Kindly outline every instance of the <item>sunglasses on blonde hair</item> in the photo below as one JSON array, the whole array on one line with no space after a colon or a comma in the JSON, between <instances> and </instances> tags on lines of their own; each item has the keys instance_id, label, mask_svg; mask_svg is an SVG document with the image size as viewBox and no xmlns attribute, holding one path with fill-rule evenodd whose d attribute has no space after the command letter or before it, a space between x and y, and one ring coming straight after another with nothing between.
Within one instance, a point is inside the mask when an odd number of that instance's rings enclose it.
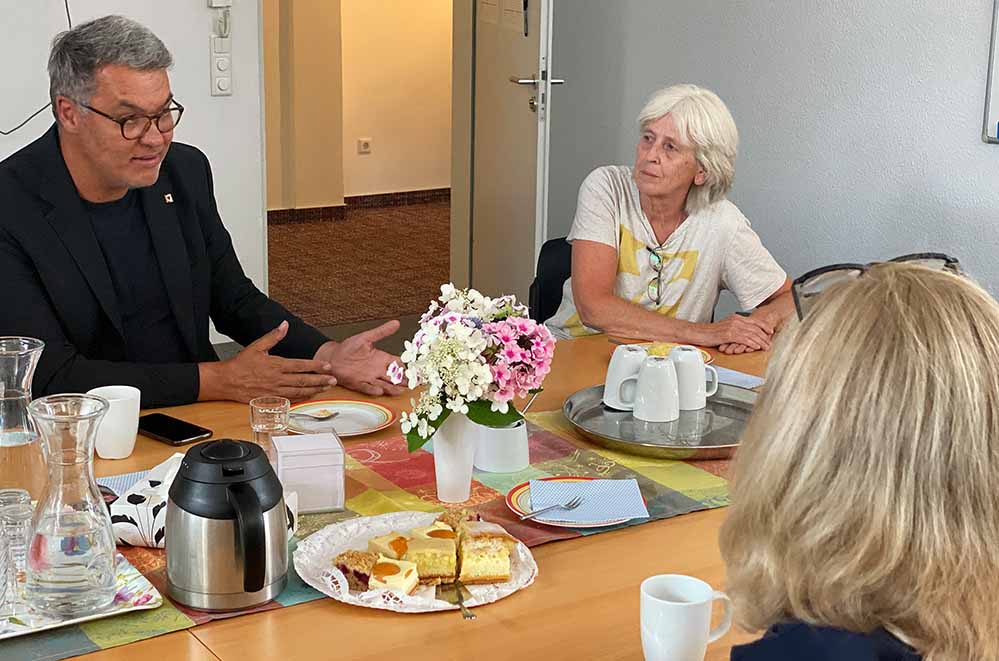
<instances>
[{"instance_id":1,"label":"sunglasses on blonde hair","mask_svg":"<svg viewBox=\"0 0 999 661\"><path fill-rule=\"evenodd\" d=\"M792 284L793 299L799 320L803 320L821 294L834 285L860 277L873 266L884 263L910 263L937 270L945 270L960 275L962 273L958 259L942 253L915 253L897 257L885 262L873 262L865 264L851 263L834 264L812 270L795 279Z\"/></svg>"}]
</instances>

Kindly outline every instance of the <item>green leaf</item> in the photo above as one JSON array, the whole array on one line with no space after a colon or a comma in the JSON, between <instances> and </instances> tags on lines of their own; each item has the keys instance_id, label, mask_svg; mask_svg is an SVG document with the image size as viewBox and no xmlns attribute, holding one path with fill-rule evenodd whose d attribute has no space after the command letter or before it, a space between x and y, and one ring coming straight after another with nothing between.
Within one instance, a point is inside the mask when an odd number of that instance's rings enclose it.
<instances>
[{"instance_id":1,"label":"green leaf","mask_svg":"<svg viewBox=\"0 0 999 661\"><path fill-rule=\"evenodd\" d=\"M413 427L406 435L408 451L412 453L421 448L430 439L421 437L418 433L417 429ZM434 420L429 423L435 430L439 428L451 413L451 410L444 408L441 414Z\"/></svg>"},{"instance_id":2,"label":"green leaf","mask_svg":"<svg viewBox=\"0 0 999 661\"><path fill-rule=\"evenodd\" d=\"M509 426L524 418L521 414L514 406L510 405L506 414L491 410L491 402L484 400L476 400L478 401L468 403L469 410L467 417L474 422L485 426L497 428Z\"/></svg>"}]
</instances>

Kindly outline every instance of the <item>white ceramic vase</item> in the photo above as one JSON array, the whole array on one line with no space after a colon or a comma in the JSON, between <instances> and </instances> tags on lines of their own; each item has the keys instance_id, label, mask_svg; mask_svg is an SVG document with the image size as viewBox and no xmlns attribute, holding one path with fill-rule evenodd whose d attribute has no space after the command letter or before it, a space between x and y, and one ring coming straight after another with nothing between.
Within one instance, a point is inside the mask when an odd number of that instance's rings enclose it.
<instances>
[{"instance_id":1,"label":"white ceramic vase","mask_svg":"<svg viewBox=\"0 0 999 661\"><path fill-rule=\"evenodd\" d=\"M461 503L469 499L479 426L468 419L465 415L452 413L436 431L433 436L433 454L434 458L437 496L440 501L450 503Z\"/></svg>"},{"instance_id":2,"label":"white ceramic vase","mask_svg":"<svg viewBox=\"0 0 999 661\"><path fill-rule=\"evenodd\" d=\"M525 420L521 420L511 426L499 428L494 428L478 425L478 437L474 464L475 468L486 472L503 473L517 472L526 469L529 464L529 451L527 425Z\"/></svg>"}]
</instances>

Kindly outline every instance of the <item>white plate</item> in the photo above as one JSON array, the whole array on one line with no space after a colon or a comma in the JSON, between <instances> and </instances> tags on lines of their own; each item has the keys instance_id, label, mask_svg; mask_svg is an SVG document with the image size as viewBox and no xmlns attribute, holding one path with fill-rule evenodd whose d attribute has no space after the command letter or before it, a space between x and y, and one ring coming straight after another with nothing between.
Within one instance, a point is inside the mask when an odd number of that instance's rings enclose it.
<instances>
[{"instance_id":1,"label":"white plate","mask_svg":"<svg viewBox=\"0 0 999 661\"><path fill-rule=\"evenodd\" d=\"M456 610L458 606L436 598L436 587L419 587L413 595L403 595L388 590L350 591L346 577L334 565L334 558L345 550L366 550L368 539L395 531L403 532L412 528L430 525L438 513L406 511L352 519L329 525L298 544L293 556L296 571L305 582L317 590L341 602L366 607L411 613ZM538 567L529 549L522 543L518 543L511 554L511 579L503 583L466 586L472 597L464 602L467 607L479 606L499 600L530 585L538 574Z\"/></svg>"},{"instance_id":2,"label":"white plate","mask_svg":"<svg viewBox=\"0 0 999 661\"><path fill-rule=\"evenodd\" d=\"M315 400L291 406L290 412L309 413L316 414L323 410L337 412L337 416L331 420L320 421L298 416L289 416L289 430L298 433L308 434L326 432L332 427L340 437L348 437L366 434L383 429L394 423L396 415L388 408L374 403L356 400Z\"/></svg>"}]
</instances>

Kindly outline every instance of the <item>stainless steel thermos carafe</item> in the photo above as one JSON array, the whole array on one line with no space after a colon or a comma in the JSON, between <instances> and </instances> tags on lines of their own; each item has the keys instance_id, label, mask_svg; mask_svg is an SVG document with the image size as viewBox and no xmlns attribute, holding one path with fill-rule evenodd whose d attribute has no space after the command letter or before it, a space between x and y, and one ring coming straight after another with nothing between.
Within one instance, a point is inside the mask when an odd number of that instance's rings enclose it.
<instances>
[{"instance_id":1,"label":"stainless steel thermos carafe","mask_svg":"<svg viewBox=\"0 0 999 661\"><path fill-rule=\"evenodd\" d=\"M254 443L223 439L196 445L189 449L171 486L166 521L166 544L168 589L170 596L181 604L204 610L228 610L252 607L269 601L279 595L287 583L287 523L282 487L262 449Z\"/></svg>"}]
</instances>

